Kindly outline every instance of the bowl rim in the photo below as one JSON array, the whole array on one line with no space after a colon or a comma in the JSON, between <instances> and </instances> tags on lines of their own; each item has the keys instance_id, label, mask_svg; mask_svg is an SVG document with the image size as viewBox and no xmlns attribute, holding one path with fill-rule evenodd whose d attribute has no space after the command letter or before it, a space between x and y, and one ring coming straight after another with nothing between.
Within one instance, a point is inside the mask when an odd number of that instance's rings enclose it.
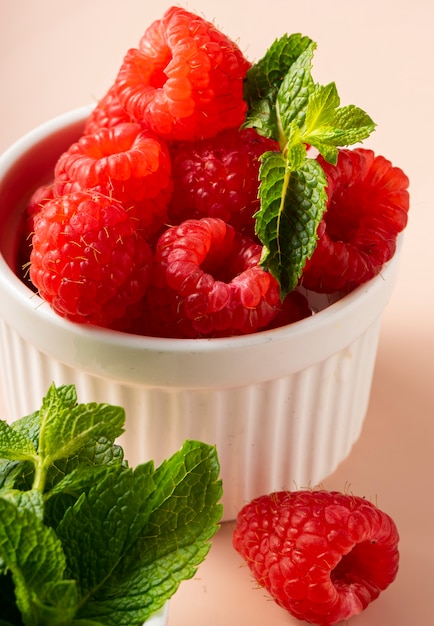
<instances>
[{"instance_id":1,"label":"bowl rim","mask_svg":"<svg viewBox=\"0 0 434 626\"><path fill-rule=\"evenodd\" d=\"M346 347L376 321L389 300L393 288L402 236L399 236L396 253L378 275L313 316L288 325L247 335L219 338L175 339L133 335L94 326L76 324L57 315L51 307L22 282L11 269L0 249L0 318L18 333L20 337L44 353L49 354L61 362L102 376L122 379L129 383L169 386L192 386L205 387L210 384L210 374L201 374L201 370L214 358L213 368L219 373L220 384L232 386L242 384L247 375L236 373L232 362L234 358L255 359L255 350L260 348L263 358L270 362L265 366L255 365L259 371L253 378L258 382L273 378L284 370L299 371ZM93 105L86 105L60 115L42 124L24 135L0 156L0 180L20 157L48 136L53 136L67 125L75 124L88 115ZM277 368L272 363L272 354L277 348ZM354 321L363 318L363 326L359 328ZM297 366L290 354L297 351ZM123 356L116 365L115 354L118 358L122 351Z\"/></svg>"}]
</instances>

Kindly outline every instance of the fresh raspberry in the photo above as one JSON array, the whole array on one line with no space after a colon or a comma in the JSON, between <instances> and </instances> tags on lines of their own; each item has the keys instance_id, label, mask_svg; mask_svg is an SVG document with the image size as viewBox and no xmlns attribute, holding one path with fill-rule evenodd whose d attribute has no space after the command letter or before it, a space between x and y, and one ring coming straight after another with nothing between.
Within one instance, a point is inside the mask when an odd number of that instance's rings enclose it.
<instances>
[{"instance_id":1,"label":"fresh raspberry","mask_svg":"<svg viewBox=\"0 0 434 626\"><path fill-rule=\"evenodd\" d=\"M239 513L233 535L233 545L246 561L256 581L267 589L277 603L299 619L323 626L330 626L360 613L395 579L398 569L398 531L392 519L370 502L357 496L322 490L314 491L278 492L257 498L245 506Z\"/></svg>"},{"instance_id":2,"label":"fresh raspberry","mask_svg":"<svg viewBox=\"0 0 434 626\"><path fill-rule=\"evenodd\" d=\"M149 131L144 131L138 123L122 123L110 128L103 128L90 135L84 135L58 158L54 173L55 177L54 189L57 196L74 191L91 189L108 196L121 203L137 221L148 237L154 235L166 221L168 204L172 191L171 164L169 152L166 143Z\"/></svg>"},{"instance_id":3,"label":"fresh raspberry","mask_svg":"<svg viewBox=\"0 0 434 626\"><path fill-rule=\"evenodd\" d=\"M278 310L276 315L266 329L269 330L294 323L306 318L312 316L313 312L305 295L295 290L294 290L287 294L284 300L279 305Z\"/></svg>"},{"instance_id":4,"label":"fresh raspberry","mask_svg":"<svg viewBox=\"0 0 434 626\"><path fill-rule=\"evenodd\" d=\"M406 227L409 207L408 178L401 169L392 166L391 162L381 156L375 156L373 151L364 149L341 149L336 167L328 163L322 157L318 157L327 177L328 193L328 208L318 229L318 243L313 255L306 265L302 277L304 287L320 292L348 291L376 276L395 253L397 235Z\"/></svg>"},{"instance_id":5,"label":"fresh raspberry","mask_svg":"<svg viewBox=\"0 0 434 626\"><path fill-rule=\"evenodd\" d=\"M35 217L46 203L54 197L53 181L35 188L37 189L32 194L26 206L24 217L26 226L25 225L26 236L29 237L33 234Z\"/></svg>"},{"instance_id":6,"label":"fresh raspberry","mask_svg":"<svg viewBox=\"0 0 434 626\"><path fill-rule=\"evenodd\" d=\"M156 248L153 279L153 287L149 291L147 300L153 334L175 337L212 337L245 334L257 331L268 325L279 310L280 301L278 284L274 277L259 266L262 247L237 231L232 227L218 218L203 218L199 220L187 220L181 224L170 228L161 235Z\"/></svg>"},{"instance_id":7,"label":"fresh raspberry","mask_svg":"<svg viewBox=\"0 0 434 626\"><path fill-rule=\"evenodd\" d=\"M32 243L32 238L34 230L34 221L35 217L45 203L54 197L52 182L40 186L34 191L27 203L20 225L16 267L18 275L22 275L24 270L26 270L28 266Z\"/></svg>"},{"instance_id":8,"label":"fresh raspberry","mask_svg":"<svg viewBox=\"0 0 434 626\"><path fill-rule=\"evenodd\" d=\"M180 140L200 139L214 135L225 128L240 126L244 120L247 106L243 98L243 86L247 71L250 65L236 45L213 25L196 15L178 7L171 7L160 20L155 21L145 32L137 48L130 49L126 54L115 82L115 88L122 106L135 121L141 122L165 138Z\"/></svg>"},{"instance_id":9,"label":"fresh raspberry","mask_svg":"<svg viewBox=\"0 0 434 626\"><path fill-rule=\"evenodd\" d=\"M238 230L246 231L250 236L254 236L254 214L259 208L258 188L259 158L264 152L279 150L278 144L274 141L259 135L253 128L242 129L230 129L223 131L213 138L195 142L185 142L177 144L171 149L174 190L169 208L169 217L177 223L189 218L197 219L206 216L217 217L231 224Z\"/></svg>"},{"instance_id":10,"label":"fresh raspberry","mask_svg":"<svg viewBox=\"0 0 434 626\"><path fill-rule=\"evenodd\" d=\"M150 281L152 262L152 253L147 242L136 230L135 223L121 205L100 194L89 192L76 192L47 201L35 217L34 226L33 245L30 260L30 279L41 295L59 315L76 322L94 324L107 327L122 328L121 321L128 311L128 324L132 314L132 308L144 297Z\"/></svg>"},{"instance_id":11,"label":"fresh raspberry","mask_svg":"<svg viewBox=\"0 0 434 626\"><path fill-rule=\"evenodd\" d=\"M110 128L122 123L132 122L133 121L121 105L114 86L111 86L107 92L98 102L85 121L84 134L92 134L103 128Z\"/></svg>"}]
</instances>

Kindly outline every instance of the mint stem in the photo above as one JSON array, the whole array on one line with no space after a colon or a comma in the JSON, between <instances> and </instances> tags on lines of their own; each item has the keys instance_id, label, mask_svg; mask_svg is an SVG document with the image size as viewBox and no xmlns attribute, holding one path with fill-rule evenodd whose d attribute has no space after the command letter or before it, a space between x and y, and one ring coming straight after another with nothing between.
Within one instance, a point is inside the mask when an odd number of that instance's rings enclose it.
<instances>
[{"instance_id":1,"label":"mint stem","mask_svg":"<svg viewBox=\"0 0 434 626\"><path fill-rule=\"evenodd\" d=\"M35 468L35 474L33 483L32 488L41 492L42 493L44 492L46 480L47 472L47 465L42 459L39 455L36 457Z\"/></svg>"}]
</instances>

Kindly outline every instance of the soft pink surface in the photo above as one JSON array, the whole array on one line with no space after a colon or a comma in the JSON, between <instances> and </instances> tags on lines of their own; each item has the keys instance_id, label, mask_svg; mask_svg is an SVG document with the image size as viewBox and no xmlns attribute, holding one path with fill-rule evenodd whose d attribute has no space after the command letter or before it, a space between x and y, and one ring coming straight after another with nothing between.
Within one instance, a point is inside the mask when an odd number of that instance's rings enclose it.
<instances>
[{"instance_id":1,"label":"soft pink surface","mask_svg":"<svg viewBox=\"0 0 434 626\"><path fill-rule=\"evenodd\" d=\"M395 519L401 533L401 567L396 582L362 614L351 621L354 626L403 626L432 623L434 612L432 601L432 572L434 565L434 502L432 480L434 465L434 330L433 247L434 209L432 196L434 83L432 77L434 6L430 0L349 2L344 0L290 2L282 0L197 0L183 5L215 22L226 33L237 40L251 61L261 56L272 40L287 31L307 34L319 43L314 61L315 75L320 82L336 81L343 104L355 103L368 111L379 127L366 144L404 169L411 179L411 211L396 290L384 316L370 406L363 431L350 456L324 484L326 488L345 489L374 500ZM144 29L172 3L148 3L141 0L78 0L70 3L51 0L0 2L0 54L1 114L0 152L32 127L68 110L96 100L108 88L128 47L135 46ZM257 626L267 624L287 626L299 623L280 609L252 581L246 568L231 547L231 524L226 524L215 538L211 552L194 579L183 584L171 603L169 626ZM0 417L7 417L0 398Z\"/></svg>"}]
</instances>

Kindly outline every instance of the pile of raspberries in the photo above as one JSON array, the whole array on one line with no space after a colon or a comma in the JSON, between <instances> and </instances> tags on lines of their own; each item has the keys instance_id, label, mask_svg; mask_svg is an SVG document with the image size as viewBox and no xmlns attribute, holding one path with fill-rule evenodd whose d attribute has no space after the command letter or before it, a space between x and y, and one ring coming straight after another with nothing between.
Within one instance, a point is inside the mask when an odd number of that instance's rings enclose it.
<instances>
[{"instance_id":1,"label":"pile of raspberries","mask_svg":"<svg viewBox=\"0 0 434 626\"><path fill-rule=\"evenodd\" d=\"M313 314L308 302L296 287L282 302L278 281L260 265L262 246L255 233L255 213L259 210L258 189L259 158L264 152L279 149L275 141L259 135L253 128L243 128L247 108L242 89L250 66L239 47L207 20L174 6L146 30L137 47L128 50L113 83L86 119L82 135L58 159L51 182L37 189L28 203L22 239L30 241L30 283L58 314L74 322L90 324L141 335L178 338L221 337L251 333L298 321ZM318 230L318 244L299 281L305 288L323 293L346 292L375 276L395 252L397 234L406 226L409 200L407 176L384 158L367 149L341 150L336 167L320 160L327 178L328 208Z\"/></svg>"}]
</instances>

